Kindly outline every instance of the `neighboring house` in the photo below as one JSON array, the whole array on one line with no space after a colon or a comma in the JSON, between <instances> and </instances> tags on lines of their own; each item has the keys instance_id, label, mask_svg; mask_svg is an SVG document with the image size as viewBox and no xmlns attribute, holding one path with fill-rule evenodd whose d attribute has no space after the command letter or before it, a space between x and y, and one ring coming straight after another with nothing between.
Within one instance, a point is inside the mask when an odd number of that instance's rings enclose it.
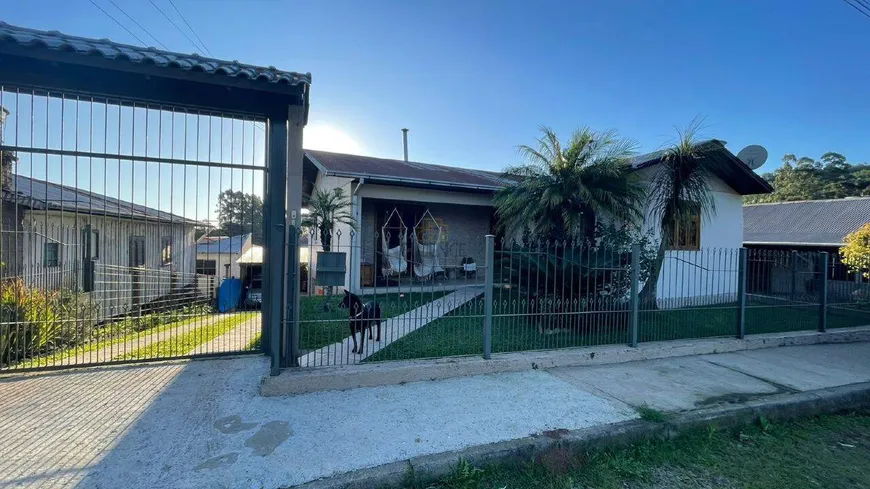
<instances>
[{"instance_id":1,"label":"neighboring house","mask_svg":"<svg viewBox=\"0 0 870 489\"><path fill-rule=\"evenodd\" d=\"M202 237L196 245L196 270L199 275L213 276L219 279L234 278L241 278L240 267L238 259L253 246L251 232L246 234L229 237Z\"/></svg>"},{"instance_id":2,"label":"neighboring house","mask_svg":"<svg viewBox=\"0 0 870 489\"><path fill-rule=\"evenodd\" d=\"M492 233L494 220L493 193L510 182L497 173L407 161L368 157L309 150L305 152L305 190L342 188L351 198L352 210L361 230L353 233L347 226L339 226L340 238L333 238L333 251L349 251L347 286L353 289L368 285L367 278L373 274L375 283L382 282L402 264L394 264L390 252L401 244L398 216L410 232L404 246L408 264L404 275L424 274L429 270L414 270L413 262L421 263L413 254L415 233L418 242L432 243L436 238L441 246L438 264L447 273L460 269L462 258L468 258L480 264L484 263L485 234ZM740 161L720 141L712 140L701 143L713 147L709 157L717 159L716 172L711 178L717 214L711 219L697 218L691 230L679 233L675 250L669 252L660 279L658 294L660 302L710 293L700 285L707 283L716 272L700 264L700 248L740 248L743 225L742 195L772 192L771 186ZM655 174L664 151L634 157L632 164L647 182ZM729 273L718 292L725 301L736 295L736 278ZM676 274L680 275L682 287L669 288ZM653 226L645 225L644 231L656 235L659 231ZM321 249L315 239L314 254Z\"/></svg>"},{"instance_id":3,"label":"neighboring house","mask_svg":"<svg viewBox=\"0 0 870 489\"><path fill-rule=\"evenodd\" d=\"M101 317L109 317L130 312L133 308L154 306L155 301L169 299L194 283L195 257L193 248L195 229L200 223L177 215L84 190L11 173L10 167L5 167L3 173L0 206L2 210L2 237L0 244L3 265L2 278L22 278L28 285L46 290L69 289L86 293L99 306Z\"/></svg>"},{"instance_id":4,"label":"neighboring house","mask_svg":"<svg viewBox=\"0 0 870 489\"><path fill-rule=\"evenodd\" d=\"M744 225L743 242L748 249L767 251L769 256L779 258L795 250L795 270L787 258L765 260L766 268L755 273L765 278L770 290L779 293L791 293L794 273L804 277L796 280L797 293L810 293L814 287L811 274L817 271L818 266L816 262L817 252L824 251L829 253L830 274L828 279L835 282L862 282L860 274L851 273L839 260L839 248L843 246L845 237L870 221L870 197L851 197L842 199L755 204L743 206ZM845 291L849 288L840 283L833 291Z\"/></svg>"}]
</instances>

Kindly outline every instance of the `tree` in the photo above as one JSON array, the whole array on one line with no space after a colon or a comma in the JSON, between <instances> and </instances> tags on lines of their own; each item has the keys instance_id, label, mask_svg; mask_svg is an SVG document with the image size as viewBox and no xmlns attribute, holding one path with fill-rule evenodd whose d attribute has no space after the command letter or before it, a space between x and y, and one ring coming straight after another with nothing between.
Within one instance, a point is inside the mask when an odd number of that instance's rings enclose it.
<instances>
[{"instance_id":1,"label":"tree","mask_svg":"<svg viewBox=\"0 0 870 489\"><path fill-rule=\"evenodd\" d=\"M828 199L835 199L853 196L870 196L870 165L862 164L850 164L844 155L834 152L826 152L817 160L805 156L798 159L794 154L785 154L782 159L783 165L773 172L762 175L774 188L774 193L748 196L744 199L746 203L781 202L786 201Z\"/></svg>"},{"instance_id":2,"label":"tree","mask_svg":"<svg viewBox=\"0 0 870 489\"><path fill-rule=\"evenodd\" d=\"M335 226L339 224L345 224L356 230L358 225L349 211L350 201L341 188L330 190L315 189L309 203L309 213L301 223L303 227L318 230L321 243L324 251L331 251L331 242Z\"/></svg>"},{"instance_id":3,"label":"tree","mask_svg":"<svg viewBox=\"0 0 870 489\"><path fill-rule=\"evenodd\" d=\"M263 201L259 196L245 193L241 191L225 190L219 194L217 203L218 223L223 233L229 236L234 236L247 233L252 233L252 240L254 244L263 245Z\"/></svg>"},{"instance_id":4,"label":"tree","mask_svg":"<svg viewBox=\"0 0 870 489\"><path fill-rule=\"evenodd\" d=\"M847 235L844 239L844 246L840 248L840 254L842 261L852 272L861 274L865 278L870 278L870 223L866 223L857 230Z\"/></svg>"},{"instance_id":5,"label":"tree","mask_svg":"<svg viewBox=\"0 0 870 489\"><path fill-rule=\"evenodd\" d=\"M665 151L650 183L649 200L649 215L653 222L658 225L661 233L660 240L654 264L640 294L640 301L645 307L656 308L657 285L666 251L673 246L675 232L679 226L687 226L694 216L711 217L715 215L716 210L709 177L717 161L709 156L721 144L717 142L698 143L696 136L700 126L700 120L695 119L685 130L678 130L678 141Z\"/></svg>"},{"instance_id":6,"label":"tree","mask_svg":"<svg viewBox=\"0 0 870 489\"><path fill-rule=\"evenodd\" d=\"M515 183L498 191L493 198L499 223L503 230L525 230L540 238L563 240L582 236L590 240L593 236L598 215L606 213L615 218L627 220L640 216L643 190L629 164L634 145L631 141L617 137L616 133L611 131L599 133L586 128L574 132L567 145L563 146L558 137L550 128L542 127L537 149L523 145L518 147L518 152L527 160L526 164L510 167L505 172L505 177Z\"/></svg>"}]
</instances>

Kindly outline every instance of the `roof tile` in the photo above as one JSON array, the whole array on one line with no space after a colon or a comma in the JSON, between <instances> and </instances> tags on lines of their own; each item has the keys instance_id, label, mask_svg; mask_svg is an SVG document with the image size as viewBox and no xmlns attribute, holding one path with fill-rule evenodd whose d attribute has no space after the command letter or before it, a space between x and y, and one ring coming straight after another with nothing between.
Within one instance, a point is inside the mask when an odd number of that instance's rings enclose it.
<instances>
[{"instance_id":1,"label":"roof tile","mask_svg":"<svg viewBox=\"0 0 870 489\"><path fill-rule=\"evenodd\" d=\"M279 70L273 67L262 67L243 64L236 61L228 61L203 57L196 54L185 54L159 50L153 47L140 47L113 42L107 39L94 39L68 35L55 31L44 31L15 26L0 21L0 42L12 42L25 46L42 46L51 50L72 52L84 55L97 55L107 59L119 59L140 64L149 63L162 67L175 68L187 71L200 71L210 74L223 74L228 76L246 78L251 80L290 85L311 84L311 73L299 73Z\"/></svg>"}]
</instances>

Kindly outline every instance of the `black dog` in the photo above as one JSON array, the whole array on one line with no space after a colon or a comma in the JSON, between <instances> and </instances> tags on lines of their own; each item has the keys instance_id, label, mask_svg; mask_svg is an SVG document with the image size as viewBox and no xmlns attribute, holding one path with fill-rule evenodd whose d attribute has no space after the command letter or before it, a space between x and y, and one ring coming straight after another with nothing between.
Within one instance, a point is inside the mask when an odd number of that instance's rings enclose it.
<instances>
[{"instance_id":1,"label":"black dog","mask_svg":"<svg viewBox=\"0 0 870 489\"><path fill-rule=\"evenodd\" d=\"M369 330L369 339L372 339L372 323L376 324L377 330L376 341L380 342L381 322L382 319L380 306L375 302L369 302L363 303L359 296L345 290L345 295L338 307L348 308L350 317L349 324L354 346L352 352L362 354L363 350L365 329ZM357 344L356 336L356 332L360 332L360 345Z\"/></svg>"}]
</instances>

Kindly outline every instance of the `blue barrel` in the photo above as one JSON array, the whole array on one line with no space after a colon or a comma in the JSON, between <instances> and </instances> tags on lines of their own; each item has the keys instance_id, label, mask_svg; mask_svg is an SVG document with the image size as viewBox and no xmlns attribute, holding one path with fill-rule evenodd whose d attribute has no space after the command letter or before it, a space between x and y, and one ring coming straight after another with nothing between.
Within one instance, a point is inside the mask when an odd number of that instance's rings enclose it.
<instances>
[{"instance_id":1,"label":"blue barrel","mask_svg":"<svg viewBox=\"0 0 870 489\"><path fill-rule=\"evenodd\" d=\"M236 309L240 303L242 295L242 280L235 278L229 278L224 280L219 287L218 292L218 311L222 313Z\"/></svg>"}]
</instances>

